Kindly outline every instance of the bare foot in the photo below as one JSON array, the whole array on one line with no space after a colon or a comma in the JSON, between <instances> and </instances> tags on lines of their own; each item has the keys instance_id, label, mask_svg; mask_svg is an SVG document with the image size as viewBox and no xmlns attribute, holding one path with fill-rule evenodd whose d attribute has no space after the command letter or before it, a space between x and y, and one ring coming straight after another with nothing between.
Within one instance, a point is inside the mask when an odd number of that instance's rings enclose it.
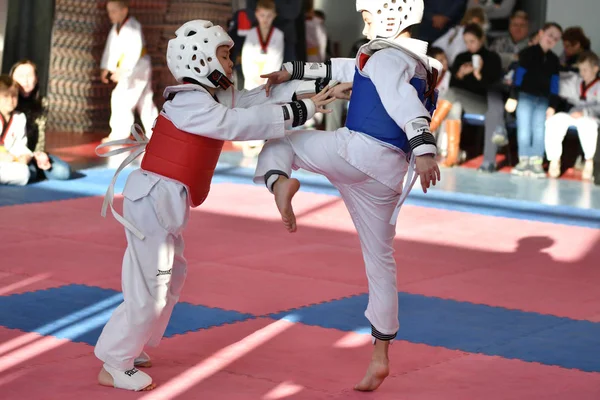
<instances>
[{"instance_id":1,"label":"bare foot","mask_svg":"<svg viewBox=\"0 0 600 400\"><path fill-rule=\"evenodd\" d=\"M285 227L291 233L296 231L296 220L292 206L292 199L300 187L300 182L294 178L287 178L284 176L280 176L273 186L273 190L277 207L280 213Z\"/></svg>"},{"instance_id":2,"label":"bare foot","mask_svg":"<svg viewBox=\"0 0 600 400\"><path fill-rule=\"evenodd\" d=\"M100 372L98 376L98 381L100 385L111 387L115 388L114 381L114 380L111 374L103 367ZM156 384L152 382L151 384L139 390L140 391L149 391L155 388ZM121 388L124 389L128 389L126 388ZM134 389L130 389L128 390L132 390Z\"/></svg>"},{"instance_id":3,"label":"bare foot","mask_svg":"<svg viewBox=\"0 0 600 400\"><path fill-rule=\"evenodd\" d=\"M385 379L389 374L389 361L385 359L380 360L372 359L370 363L365 376L360 383L353 388L358 391L374 391L382 384Z\"/></svg>"}]
</instances>

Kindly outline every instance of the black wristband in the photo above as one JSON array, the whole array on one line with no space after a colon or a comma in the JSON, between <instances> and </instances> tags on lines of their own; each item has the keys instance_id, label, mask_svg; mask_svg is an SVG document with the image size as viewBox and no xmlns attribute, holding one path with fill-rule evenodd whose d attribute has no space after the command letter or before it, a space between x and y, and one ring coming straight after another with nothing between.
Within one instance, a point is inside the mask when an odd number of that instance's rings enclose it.
<instances>
[{"instance_id":1,"label":"black wristband","mask_svg":"<svg viewBox=\"0 0 600 400\"><path fill-rule=\"evenodd\" d=\"M304 101L297 101L289 103L293 116L293 122L292 126L295 127L300 126L305 124L308 116L308 111Z\"/></svg>"}]
</instances>

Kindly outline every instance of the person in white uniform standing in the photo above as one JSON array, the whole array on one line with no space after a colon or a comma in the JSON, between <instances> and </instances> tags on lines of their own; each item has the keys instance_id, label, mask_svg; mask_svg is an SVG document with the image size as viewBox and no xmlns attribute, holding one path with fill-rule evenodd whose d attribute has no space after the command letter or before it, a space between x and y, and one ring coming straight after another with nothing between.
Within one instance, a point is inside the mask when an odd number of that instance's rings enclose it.
<instances>
[{"instance_id":1,"label":"person in white uniform standing","mask_svg":"<svg viewBox=\"0 0 600 400\"><path fill-rule=\"evenodd\" d=\"M410 38L410 27L421 22L424 7L423 0L410 0L392 3L388 0L356 0L357 11L361 12L365 23L364 33L371 41L360 48L356 59L332 59L330 63L285 63L282 71L269 74L267 87L291 79L331 78L341 82L352 82L352 91L346 127L333 132L296 131L281 139L269 140L260 153L254 179L255 183L264 183L273 194L284 224L291 233L297 230L291 202L301 183L290 177L292 169L303 169L326 176L339 191L349 211L360 239L369 287L369 300L365 315L371 324L374 347L373 354L365 376L354 388L361 391L375 390L389 374L388 348L399 330L396 266L393 254L393 242L399 209L418 176L424 192L440 179L440 171L435 160L436 142L428 126L437 101L436 82L441 65L437 60L426 57L427 43ZM333 92L347 90L343 85L338 85ZM403 188L403 180L408 171L407 181Z\"/></svg>"},{"instance_id":2,"label":"person in white uniform standing","mask_svg":"<svg viewBox=\"0 0 600 400\"><path fill-rule=\"evenodd\" d=\"M277 15L276 10L276 6L273 0L259 0L256 6L255 15L259 25L248 31L242 48L241 59L242 70L244 77L244 89L251 90L265 84L267 80L260 77L267 72L280 69L283 62L284 50L284 35L282 31L273 26L273 22ZM264 141L248 141L234 144L242 147L243 152L246 157L252 157L259 153Z\"/></svg>"},{"instance_id":3,"label":"person in white uniform standing","mask_svg":"<svg viewBox=\"0 0 600 400\"><path fill-rule=\"evenodd\" d=\"M242 54L241 58L246 90L251 90L266 83L266 79L261 77L264 73L281 69L283 61L284 47L284 36L282 31L273 26L273 22L276 16L276 7L273 0L259 0L256 8L255 15L258 22L258 26L248 32L242 50Z\"/></svg>"},{"instance_id":4,"label":"person in white uniform standing","mask_svg":"<svg viewBox=\"0 0 600 400\"><path fill-rule=\"evenodd\" d=\"M330 90L326 87L315 96L317 86L311 82L295 81L281 87L268 99L263 88L239 92L232 87L233 69L230 53L233 41L221 27L204 20L193 20L176 30L176 38L169 41L167 52L168 68L180 85L167 87L164 94L166 101L153 129L153 133L149 141L134 128L132 132L137 141L123 140L101 144L97 150L119 144L134 144L133 151L118 169L107 192L102 210L103 217L109 205L115 218L125 226L127 244L122 267L122 286L124 301L115 311L104 328L95 348L95 355L104 362L99 377L100 384L133 391L148 390L154 387L151 377L136 368L149 365L151 361L144 351L145 346L158 346L187 277L182 233L188 221L190 208L202 204L208 195L212 177L225 140L279 139L285 135L285 129L300 125L334 99L329 99ZM113 208L112 201L115 182L120 171L145 151L141 167L130 174L124 189L124 215L120 216ZM102 156L110 156L133 148L112 150ZM311 99L293 100L308 95Z\"/></svg>"},{"instance_id":5,"label":"person in white uniform standing","mask_svg":"<svg viewBox=\"0 0 600 400\"><path fill-rule=\"evenodd\" d=\"M149 137L155 119L158 115L158 110L153 100L151 59L147 52L141 24L137 19L129 14L129 2L124 0L109 0L106 6L108 15L113 25L109 33L101 62L101 82L106 83L112 81L117 83L111 94L111 115L109 123L111 130L110 134L103 142L126 139L130 136L130 128L134 122L134 110L138 111L145 131Z\"/></svg>"}]
</instances>

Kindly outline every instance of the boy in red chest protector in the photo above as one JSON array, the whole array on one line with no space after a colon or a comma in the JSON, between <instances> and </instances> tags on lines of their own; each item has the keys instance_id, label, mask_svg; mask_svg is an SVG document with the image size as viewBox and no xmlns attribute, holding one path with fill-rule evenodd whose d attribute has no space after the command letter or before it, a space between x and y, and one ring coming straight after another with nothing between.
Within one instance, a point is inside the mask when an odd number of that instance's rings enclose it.
<instances>
[{"instance_id":1,"label":"boy in red chest protector","mask_svg":"<svg viewBox=\"0 0 600 400\"><path fill-rule=\"evenodd\" d=\"M110 205L113 214L126 228L127 247L122 264L122 287L125 300L115 311L104 328L95 348L95 354L104 364L99 376L100 384L133 391L150 390L154 385L151 377L136 368L150 365L150 360L143 347L158 345L168 324L174 306L177 302L186 276L186 261L183 256L184 244L182 233L188 221L190 207L199 206L207 197L215 167L225 140L273 139L285 136L285 129L300 125L333 100L326 89L315 95L318 85L297 81L281 87L267 98L264 88L239 92L230 87L233 68L229 55L233 42L223 29L207 21L195 20L185 24L177 30L176 37L169 42L167 53L168 67L180 85L166 88L165 92L166 102L156 121L150 141L133 130L138 148L120 166L108 190L102 212ZM124 188L124 216L117 215L112 206L113 186L119 172L144 151L145 155L140 168L131 173ZM100 147L132 142L126 139L105 144ZM291 100L309 95L314 98L296 101ZM116 154L120 150L109 152L105 156Z\"/></svg>"}]
</instances>

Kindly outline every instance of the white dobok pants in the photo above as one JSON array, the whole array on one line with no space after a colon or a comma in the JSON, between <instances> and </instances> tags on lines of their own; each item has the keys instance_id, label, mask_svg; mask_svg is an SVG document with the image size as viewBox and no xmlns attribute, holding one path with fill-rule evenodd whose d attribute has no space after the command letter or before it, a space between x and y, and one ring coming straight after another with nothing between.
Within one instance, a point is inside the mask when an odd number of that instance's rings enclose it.
<instances>
[{"instance_id":1,"label":"white dobok pants","mask_svg":"<svg viewBox=\"0 0 600 400\"><path fill-rule=\"evenodd\" d=\"M563 148L563 141L570 126L576 126L578 135L584 154L585 160L593 160L596 151L598 136L598 123L595 119L587 117L575 118L566 113L557 113L546 121L545 142L545 147L548 160L553 161L561 160Z\"/></svg>"},{"instance_id":2,"label":"white dobok pants","mask_svg":"<svg viewBox=\"0 0 600 400\"><path fill-rule=\"evenodd\" d=\"M142 240L128 229L125 229L127 244L122 266L122 290L125 301L117 308L104 328L95 348L96 356L109 365L120 370L128 370L133 368L134 359L139 356L145 345L157 346L162 338L174 307L178 300L186 278L187 264L183 256L184 246L182 232L186 225L189 217L189 206L187 192L183 185L137 169L130 174L123 192L124 200L124 218L146 236Z\"/></svg>"},{"instance_id":3,"label":"white dobok pants","mask_svg":"<svg viewBox=\"0 0 600 400\"><path fill-rule=\"evenodd\" d=\"M28 165L22 163L16 162L0 162L0 184L15 185L22 186L27 185L30 177L30 171Z\"/></svg>"},{"instance_id":4,"label":"white dobok pants","mask_svg":"<svg viewBox=\"0 0 600 400\"><path fill-rule=\"evenodd\" d=\"M396 264L393 255L393 242L395 235L395 226L389 223L401 195L362 172L350 164L338 154L338 143L337 136L347 134L347 130L342 129L334 132L312 131L295 131L280 139L270 140L266 143L260 154L254 179L255 183L264 184L264 177L270 171L280 171L290 176L293 169L302 169L325 176L339 190L359 235L369 285L369 300L365 315L375 329L385 335L395 335L399 329L398 310L398 299L396 275Z\"/></svg>"},{"instance_id":5,"label":"white dobok pants","mask_svg":"<svg viewBox=\"0 0 600 400\"><path fill-rule=\"evenodd\" d=\"M134 111L137 109L147 137L151 136L152 129L154 122L158 115L158 110L153 101L152 78L152 74L151 61L149 56L144 56L137 64L131 76L121 79L113 90L111 96L111 115L109 123L111 129L110 140L119 140L129 138L131 126L134 124Z\"/></svg>"}]
</instances>

